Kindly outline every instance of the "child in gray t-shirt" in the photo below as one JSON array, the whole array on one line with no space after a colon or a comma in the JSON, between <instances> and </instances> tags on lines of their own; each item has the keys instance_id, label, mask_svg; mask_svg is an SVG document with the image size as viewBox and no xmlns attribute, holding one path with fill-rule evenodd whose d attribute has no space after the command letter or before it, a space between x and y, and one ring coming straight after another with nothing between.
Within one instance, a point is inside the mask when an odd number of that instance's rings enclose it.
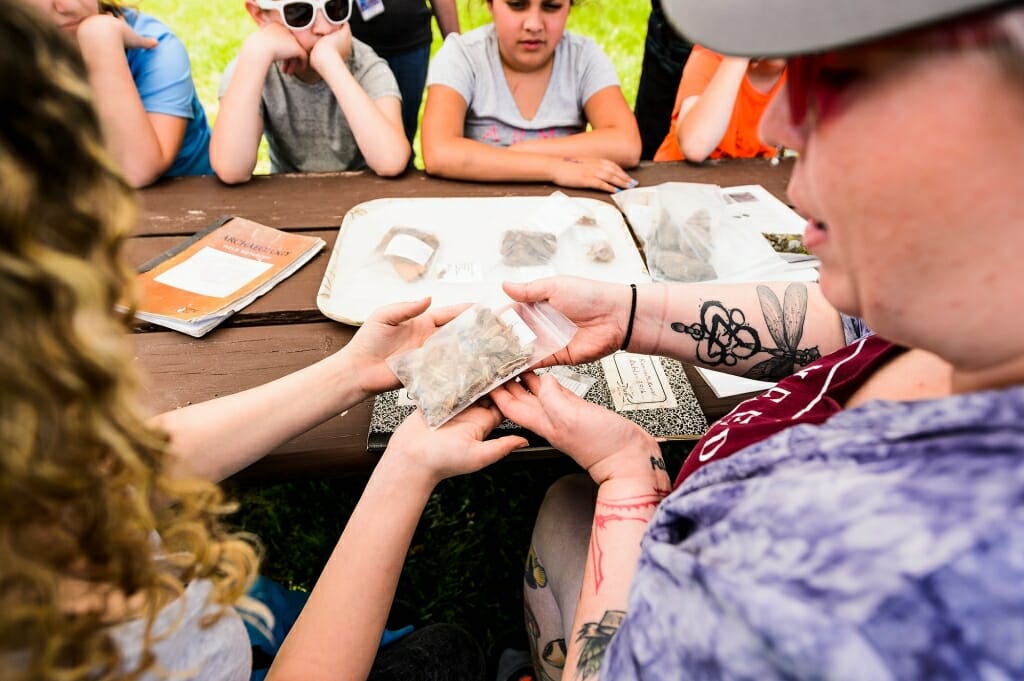
<instances>
[{"instance_id":1,"label":"child in gray t-shirt","mask_svg":"<svg viewBox=\"0 0 1024 681\"><path fill-rule=\"evenodd\" d=\"M492 181L549 181L563 186L592 188L607 191L629 187L634 182L623 169L637 165L640 157L640 138L636 123L622 93L614 66L594 41L564 31L571 3L547 0L489 1L494 22L462 35L450 34L430 64L426 110L422 125L423 156L427 172L453 178Z\"/></svg>"},{"instance_id":2,"label":"child in gray t-shirt","mask_svg":"<svg viewBox=\"0 0 1024 681\"><path fill-rule=\"evenodd\" d=\"M246 39L237 58L225 70L220 89L220 108L210 145L211 166L222 181L230 183L246 182L252 175L261 134L267 136L272 172L322 172L369 168L381 176L399 175L407 167L411 150L402 128L400 91L387 63L364 44L353 38L347 22L346 3L291 3L286 10L281 0L246 0L246 7L260 28ZM296 4L308 11L296 12Z\"/></svg>"}]
</instances>

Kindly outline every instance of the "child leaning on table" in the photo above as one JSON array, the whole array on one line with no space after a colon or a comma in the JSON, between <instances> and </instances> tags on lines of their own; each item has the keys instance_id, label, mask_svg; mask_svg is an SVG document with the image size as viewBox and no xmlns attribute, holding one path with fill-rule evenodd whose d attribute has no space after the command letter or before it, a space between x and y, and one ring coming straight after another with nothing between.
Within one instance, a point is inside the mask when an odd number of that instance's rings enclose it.
<instances>
[{"instance_id":1,"label":"child leaning on table","mask_svg":"<svg viewBox=\"0 0 1024 681\"><path fill-rule=\"evenodd\" d=\"M654 156L655 162L687 160L698 163L710 158L752 158L760 156L774 157L776 148L763 142L759 133L759 123L766 108L785 81L786 60L724 56L698 45L693 49L682 74L672 112L669 131Z\"/></svg>"},{"instance_id":2,"label":"child leaning on table","mask_svg":"<svg viewBox=\"0 0 1024 681\"><path fill-rule=\"evenodd\" d=\"M427 173L446 177L481 181L548 181L563 186L612 191L630 186L633 181L624 169L639 163L641 143L636 121L625 100L612 61L593 40L564 31L572 2L568 0L487 0L494 22L462 35L450 34L430 64L426 107L422 124L423 157Z\"/></svg>"},{"instance_id":3,"label":"child leaning on table","mask_svg":"<svg viewBox=\"0 0 1024 681\"><path fill-rule=\"evenodd\" d=\"M136 187L148 185L163 176L201 175L212 173L208 153L210 129L194 86L189 58L184 46L168 27L153 17L110 0L27 0L28 4L35 6L75 42L86 65L90 87L97 95L93 100L102 125L105 141L129 182Z\"/></svg>"},{"instance_id":4,"label":"child leaning on table","mask_svg":"<svg viewBox=\"0 0 1024 681\"><path fill-rule=\"evenodd\" d=\"M249 181L255 166L261 134L267 137L272 172L319 172L370 169L382 176L396 176L406 168L411 151L402 127L400 90L386 62L367 45L352 37L348 21L352 7L350 0L245 0L245 7L260 28L244 41L238 57L225 68L220 90L220 109L214 128L210 151L212 166L220 180L230 184Z\"/></svg>"}]
</instances>

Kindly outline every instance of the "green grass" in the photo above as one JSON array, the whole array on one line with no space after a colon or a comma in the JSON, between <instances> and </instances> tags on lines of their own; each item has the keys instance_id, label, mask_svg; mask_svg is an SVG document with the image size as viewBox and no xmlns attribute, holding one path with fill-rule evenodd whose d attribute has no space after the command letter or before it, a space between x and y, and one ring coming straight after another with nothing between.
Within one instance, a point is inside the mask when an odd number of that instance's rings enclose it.
<instances>
[{"instance_id":1,"label":"green grass","mask_svg":"<svg viewBox=\"0 0 1024 681\"><path fill-rule=\"evenodd\" d=\"M428 505L413 542L396 596L400 606L394 624L452 622L469 629L492 657L509 643L524 644L521 599L522 567L536 511L548 485L563 474L577 470L569 459L500 463L487 471L442 483ZM267 550L262 572L292 587L308 589L314 584L365 484L365 476L342 479L296 481L258 487L228 486L243 506L235 520L239 526L260 536ZM198 92L212 122L216 118L219 75L254 27L241 0L208 0L200 1L143 0L139 8L163 20L181 37L189 51ZM627 101L632 105L637 88L649 0L584 0L571 10L569 30L594 38L612 58L620 76ZM488 22L491 18L483 0L457 0L464 31ZM670 465L677 468L687 445L673 445L667 454ZM264 151L257 172L268 169ZM345 617L345 604L338 604L338 617ZM441 43L435 29L434 50Z\"/></svg>"},{"instance_id":2,"label":"green grass","mask_svg":"<svg viewBox=\"0 0 1024 681\"><path fill-rule=\"evenodd\" d=\"M212 125L218 109L217 93L221 74L226 65L235 57L244 38L254 30L255 25L245 10L243 0L209 0L186 2L167 0L142 0L138 7L167 23L184 42L191 58L194 78L199 95ZM621 80L624 94L631 107L635 99L640 71L649 5L649 0L584 0L572 8L568 24L569 30L593 38L602 46L615 65ZM457 0L462 28L468 30L489 22L490 14L483 0ZM270 172L264 142L256 173ZM442 43L435 23L432 50L436 50ZM415 145L417 163L420 168L419 138L418 134Z\"/></svg>"}]
</instances>

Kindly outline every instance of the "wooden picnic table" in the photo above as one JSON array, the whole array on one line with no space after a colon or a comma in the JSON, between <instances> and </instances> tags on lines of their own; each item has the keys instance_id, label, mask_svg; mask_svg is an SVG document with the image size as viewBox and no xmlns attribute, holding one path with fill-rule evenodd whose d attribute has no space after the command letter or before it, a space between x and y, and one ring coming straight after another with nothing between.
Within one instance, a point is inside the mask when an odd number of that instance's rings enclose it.
<instances>
[{"instance_id":1,"label":"wooden picnic table","mask_svg":"<svg viewBox=\"0 0 1024 681\"><path fill-rule=\"evenodd\" d=\"M345 345L356 329L325 318L316 306L316 295L344 215L361 202L390 197L490 197L547 195L559 188L549 184L484 184L438 179L411 170L398 179L383 179L369 172L260 176L242 186L228 187L212 177L193 177L165 180L140 192L140 213L137 232L126 245L126 257L134 267L150 259L224 215L239 215L276 228L321 236L328 245L302 269L204 337L198 339L154 326L140 325L134 337L138 363L143 372L146 397L154 410L165 411L253 387L314 363ZM252 480L313 475L339 475L369 471L377 457L367 453L366 444L372 400L368 400L287 443L239 475ZM773 167L766 160L756 159L695 166L683 163L645 163L631 172L643 187L670 181L713 183L725 186L760 184L783 201L792 161ZM737 398L718 399L694 369L685 369L709 421L719 417L736 405ZM609 195L596 191L563 189L567 194L610 201Z\"/></svg>"}]
</instances>

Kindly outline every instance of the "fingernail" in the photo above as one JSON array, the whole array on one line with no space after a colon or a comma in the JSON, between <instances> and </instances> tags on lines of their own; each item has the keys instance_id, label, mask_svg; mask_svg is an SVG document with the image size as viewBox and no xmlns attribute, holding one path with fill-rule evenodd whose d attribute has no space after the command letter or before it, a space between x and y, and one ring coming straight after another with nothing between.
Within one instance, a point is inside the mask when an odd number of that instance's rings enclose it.
<instances>
[{"instance_id":1,"label":"fingernail","mask_svg":"<svg viewBox=\"0 0 1024 681\"><path fill-rule=\"evenodd\" d=\"M638 180L634 179L631 179L631 180L626 187L630 189L635 187L639 185Z\"/></svg>"}]
</instances>

